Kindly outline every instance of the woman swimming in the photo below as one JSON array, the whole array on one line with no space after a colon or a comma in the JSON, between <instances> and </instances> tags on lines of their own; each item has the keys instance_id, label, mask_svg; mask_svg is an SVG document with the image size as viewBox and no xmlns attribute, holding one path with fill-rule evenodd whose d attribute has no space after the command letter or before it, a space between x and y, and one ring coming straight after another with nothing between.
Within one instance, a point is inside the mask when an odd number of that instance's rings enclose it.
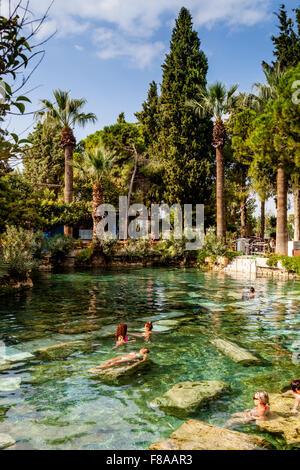
<instances>
[{"instance_id":1,"label":"woman swimming","mask_svg":"<svg viewBox=\"0 0 300 470\"><path fill-rule=\"evenodd\" d=\"M150 337L153 332L153 326L152 321L148 321L150 322L145 323L144 327L145 329L145 333L144 331L143 336L145 336L147 342L149 341Z\"/></svg>"},{"instance_id":2,"label":"woman swimming","mask_svg":"<svg viewBox=\"0 0 300 470\"><path fill-rule=\"evenodd\" d=\"M225 427L231 427L232 425L245 424L249 423L252 421L261 420L265 420L268 416L270 410L269 397L267 392L263 391L257 391L253 398L255 404L255 408L245 410L244 412L238 413L233 414L231 419L226 423Z\"/></svg>"},{"instance_id":3,"label":"woman swimming","mask_svg":"<svg viewBox=\"0 0 300 470\"><path fill-rule=\"evenodd\" d=\"M122 363L133 362L142 362L146 360L148 356L147 355L150 351L147 349L143 348L138 352L132 352L115 358L107 361L101 365L95 368L98 369L105 369Z\"/></svg>"},{"instance_id":4,"label":"woman swimming","mask_svg":"<svg viewBox=\"0 0 300 470\"><path fill-rule=\"evenodd\" d=\"M129 342L131 342L135 341L137 340L133 340L129 341L128 337L127 336L127 324L125 323L121 323L123 324L119 324L116 331L116 346L120 346Z\"/></svg>"},{"instance_id":5,"label":"woman swimming","mask_svg":"<svg viewBox=\"0 0 300 470\"><path fill-rule=\"evenodd\" d=\"M150 338L150 337L153 333L153 325L152 321L151 321L144 323L144 333L132 333L131 332L132 336L139 337L145 337L146 342L148 342Z\"/></svg>"}]
</instances>

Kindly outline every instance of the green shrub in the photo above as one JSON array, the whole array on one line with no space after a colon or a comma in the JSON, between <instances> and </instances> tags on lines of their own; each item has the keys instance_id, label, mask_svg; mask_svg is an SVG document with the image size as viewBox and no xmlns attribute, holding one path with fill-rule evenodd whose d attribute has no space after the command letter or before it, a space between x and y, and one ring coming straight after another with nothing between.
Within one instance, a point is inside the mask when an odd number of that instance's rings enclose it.
<instances>
[{"instance_id":1,"label":"green shrub","mask_svg":"<svg viewBox=\"0 0 300 470\"><path fill-rule=\"evenodd\" d=\"M79 252L76 254L75 259L76 263L81 264L87 263L91 260L93 253L93 248L86 248L84 249L83 249Z\"/></svg>"},{"instance_id":2,"label":"green shrub","mask_svg":"<svg viewBox=\"0 0 300 470\"><path fill-rule=\"evenodd\" d=\"M280 257L278 256L280 255L272 254L269 258L266 264L271 267L277 267L278 262Z\"/></svg>"},{"instance_id":3,"label":"green shrub","mask_svg":"<svg viewBox=\"0 0 300 470\"><path fill-rule=\"evenodd\" d=\"M140 239L137 240L129 239L127 245L125 245L122 255L126 258L131 259L142 259L146 258L150 256L150 246L149 241Z\"/></svg>"},{"instance_id":4,"label":"green shrub","mask_svg":"<svg viewBox=\"0 0 300 470\"><path fill-rule=\"evenodd\" d=\"M240 252L235 251L231 250L229 250L227 251L225 256L229 259L230 263L235 257L242 255L242 253Z\"/></svg>"},{"instance_id":5,"label":"green shrub","mask_svg":"<svg viewBox=\"0 0 300 470\"><path fill-rule=\"evenodd\" d=\"M34 233L34 237L32 245L32 251L34 259L39 260L39 261L43 259L45 251L46 251L48 244L47 238L46 240L44 234L44 233L40 231L38 231Z\"/></svg>"},{"instance_id":6,"label":"green shrub","mask_svg":"<svg viewBox=\"0 0 300 470\"><path fill-rule=\"evenodd\" d=\"M117 246L118 246L118 241L114 239L108 238L104 238L106 239L101 239L97 244L98 247L101 247L101 249L104 254L107 258L111 258L113 255Z\"/></svg>"},{"instance_id":7,"label":"green shrub","mask_svg":"<svg viewBox=\"0 0 300 470\"><path fill-rule=\"evenodd\" d=\"M51 238L48 242L48 249L50 253L50 257L51 261L54 265L57 264L61 263L69 254L73 248L74 247L74 243L73 239L70 238L65 236L59 235L54 236L56 237Z\"/></svg>"},{"instance_id":8,"label":"green shrub","mask_svg":"<svg viewBox=\"0 0 300 470\"><path fill-rule=\"evenodd\" d=\"M296 273L298 275L300 275L300 257L290 257L285 255L281 255L273 254L273 256L272 254L267 262L267 265L273 267L277 267L278 265L279 260L286 271L292 271Z\"/></svg>"},{"instance_id":9,"label":"green shrub","mask_svg":"<svg viewBox=\"0 0 300 470\"><path fill-rule=\"evenodd\" d=\"M25 280L33 268L37 267L38 261L33 257L37 249L35 244L36 242L36 238L34 232L13 226L7 226L6 231L2 237L1 241L2 249L1 257L7 273L11 278L19 280Z\"/></svg>"},{"instance_id":10,"label":"green shrub","mask_svg":"<svg viewBox=\"0 0 300 470\"><path fill-rule=\"evenodd\" d=\"M210 257L211 262L215 263L219 257L225 257L232 261L235 257L240 255L242 253L229 249L229 245L223 239L219 237L213 232L208 232L204 239L203 249L199 250L197 260L200 265L205 265L205 258Z\"/></svg>"},{"instance_id":11,"label":"green shrub","mask_svg":"<svg viewBox=\"0 0 300 470\"><path fill-rule=\"evenodd\" d=\"M197 260L198 264L202 265L205 264L205 260L208 255L206 251L206 250L203 249L198 251Z\"/></svg>"},{"instance_id":12,"label":"green shrub","mask_svg":"<svg viewBox=\"0 0 300 470\"><path fill-rule=\"evenodd\" d=\"M220 237L219 237L213 232L208 232L204 239L204 244L203 249L207 252L208 256L226 256L226 254L228 250L228 246L224 240Z\"/></svg>"}]
</instances>

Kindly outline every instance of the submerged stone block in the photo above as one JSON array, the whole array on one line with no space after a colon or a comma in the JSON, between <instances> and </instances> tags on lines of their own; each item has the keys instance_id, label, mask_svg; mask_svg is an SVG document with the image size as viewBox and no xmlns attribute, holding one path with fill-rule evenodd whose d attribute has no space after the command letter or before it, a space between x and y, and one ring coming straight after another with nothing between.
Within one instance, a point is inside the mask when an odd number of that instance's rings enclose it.
<instances>
[{"instance_id":1,"label":"submerged stone block","mask_svg":"<svg viewBox=\"0 0 300 470\"><path fill-rule=\"evenodd\" d=\"M169 439L152 444L149 448L151 450L263 450L272 448L272 444L265 439L257 436L229 430L202 422L194 420L189 420L183 424L174 432Z\"/></svg>"},{"instance_id":2,"label":"submerged stone block","mask_svg":"<svg viewBox=\"0 0 300 470\"><path fill-rule=\"evenodd\" d=\"M72 353L76 351L85 344L83 341L79 340L80 341L76 341L60 343L45 347L40 349L36 351L36 354L43 357L51 359L56 358L60 358L65 357Z\"/></svg>"},{"instance_id":3,"label":"submerged stone block","mask_svg":"<svg viewBox=\"0 0 300 470\"><path fill-rule=\"evenodd\" d=\"M100 379L105 382L112 383L118 383L118 381L126 377L131 376L138 372L147 368L152 364L152 361L148 359L141 361L134 361L130 363L119 363L115 365L108 368L102 368L101 365L92 369L88 370L89 374Z\"/></svg>"},{"instance_id":4,"label":"submerged stone block","mask_svg":"<svg viewBox=\"0 0 300 470\"><path fill-rule=\"evenodd\" d=\"M262 365L264 361L254 355L248 351L229 341L220 338L216 338L211 340L210 341L212 345L235 362L245 366L254 365Z\"/></svg>"},{"instance_id":5,"label":"submerged stone block","mask_svg":"<svg viewBox=\"0 0 300 470\"><path fill-rule=\"evenodd\" d=\"M13 446L16 442L10 435L6 434L0 434L0 450L3 449Z\"/></svg>"},{"instance_id":6,"label":"submerged stone block","mask_svg":"<svg viewBox=\"0 0 300 470\"><path fill-rule=\"evenodd\" d=\"M201 381L197 382L187 382L179 383L175 385L163 395L153 400L152 404L154 407L158 407L168 414L174 415L178 417L185 417L195 413L210 400L215 399L224 393L230 390L230 387L221 381Z\"/></svg>"},{"instance_id":7,"label":"submerged stone block","mask_svg":"<svg viewBox=\"0 0 300 470\"><path fill-rule=\"evenodd\" d=\"M0 378L0 391L4 391L4 392L8 391L12 391L16 390L20 388L21 380L21 378L19 377L9 377L5 378Z\"/></svg>"}]
</instances>

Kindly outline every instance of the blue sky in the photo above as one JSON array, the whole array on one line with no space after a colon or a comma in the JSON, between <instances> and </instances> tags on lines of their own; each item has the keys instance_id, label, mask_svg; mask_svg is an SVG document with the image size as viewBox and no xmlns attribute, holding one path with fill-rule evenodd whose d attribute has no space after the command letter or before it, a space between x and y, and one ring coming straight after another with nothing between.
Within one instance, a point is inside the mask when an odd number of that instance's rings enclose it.
<instances>
[{"instance_id":1,"label":"blue sky","mask_svg":"<svg viewBox=\"0 0 300 470\"><path fill-rule=\"evenodd\" d=\"M40 40L56 30L56 35L45 46L46 56L34 74L28 88L38 87L28 95L32 101L31 110L37 110L39 98L51 98L52 90L56 88L70 90L72 97L85 97L88 102L85 110L97 114L98 122L83 129L76 129L75 134L78 140L108 124L114 123L119 113L124 111L128 121L134 121L134 113L139 110L147 95L149 84L153 79L160 84L162 78L161 65L168 50L173 25L181 7L185 6L191 11L195 28L201 41L201 48L207 54L209 65L208 82L220 80L228 85L239 83L241 91L250 91L253 83L264 80L261 65L262 60L270 61L272 57L272 48L271 35L277 32L277 20L273 12L278 10L282 1L268 0L85 0L55 0L50 10L48 19L40 33ZM32 116L25 116L11 120L9 128L25 137L33 127ZM49 6L50 0L31 0L31 9L39 15ZM295 0L287 0L285 4L289 12L300 4ZM2 0L3 13L8 0Z\"/></svg>"},{"instance_id":2,"label":"blue sky","mask_svg":"<svg viewBox=\"0 0 300 470\"><path fill-rule=\"evenodd\" d=\"M41 39L56 29L57 33L45 46L46 53L45 58L32 77L28 88L39 87L29 94L33 104L32 108L37 110L39 98L51 98L52 89L58 88L70 90L73 97L84 97L89 101L85 110L97 114L98 122L83 129L76 129L76 135L79 140L105 125L113 123L121 111L125 112L127 120L134 121L134 112L138 111L147 94L150 81L155 80L161 82L161 65L168 50L173 25L181 6L185 6L190 9L201 42L201 46L208 58L209 63L208 82L220 80L227 84L239 83L241 91L250 90L253 83L264 79L261 67L261 60L272 60L272 48L271 35L276 32L276 19L272 12L277 11L281 1L267 0L179 0L75 0L55 0L50 10L49 16L44 28L40 33ZM32 125L32 116L12 119L9 129L21 132ZM49 4L49 0L31 0L32 9L39 14L44 11ZM289 11L298 5L296 0L290 0L285 3ZM6 7L3 1L2 8Z\"/></svg>"}]
</instances>

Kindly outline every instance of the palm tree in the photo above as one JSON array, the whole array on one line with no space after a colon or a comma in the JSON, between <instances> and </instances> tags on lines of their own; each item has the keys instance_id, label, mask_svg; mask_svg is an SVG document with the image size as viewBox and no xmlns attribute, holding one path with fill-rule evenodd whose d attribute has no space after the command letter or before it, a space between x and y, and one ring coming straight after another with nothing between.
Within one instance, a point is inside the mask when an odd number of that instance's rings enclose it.
<instances>
[{"instance_id":1,"label":"palm tree","mask_svg":"<svg viewBox=\"0 0 300 470\"><path fill-rule=\"evenodd\" d=\"M283 154L278 158L277 179L277 214L276 237L276 253L281 254L287 254L288 239L287 218L287 204L288 182L288 176L285 170L283 158ZM278 64L274 70L269 71L265 70L266 84L257 83L253 84L256 89L256 98L254 102L254 109L260 114L264 112L266 107L270 101L277 99L279 97L278 90L278 85L281 78L284 74L286 70ZM295 216L299 219L300 217L299 213L300 207L296 204ZM297 184L294 190L295 197L297 194Z\"/></svg>"},{"instance_id":2,"label":"palm tree","mask_svg":"<svg viewBox=\"0 0 300 470\"><path fill-rule=\"evenodd\" d=\"M270 71L264 70L265 78L267 83L255 83L252 87L256 89L256 95L251 95L251 104L254 110L256 110L259 114L263 113L268 103L272 100L278 98L278 85L280 80L286 71L285 69L278 64L275 69Z\"/></svg>"},{"instance_id":3,"label":"palm tree","mask_svg":"<svg viewBox=\"0 0 300 470\"><path fill-rule=\"evenodd\" d=\"M93 241L98 241L97 232L97 226L101 218L97 214L98 207L104 203L103 178L108 176L113 165L115 157L115 154L107 151L103 148L98 148L93 151L88 151L83 154L81 162L77 163L73 162L72 166L77 169L86 177L90 178L93 183L93 208L92 212L93 226Z\"/></svg>"},{"instance_id":4,"label":"palm tree","mask_svg":"<svg viewBox=\"0 0 300 470\"><path fill-rule=\"evenodd\" d=\"M82 108L87 102L84 98L78 99L73 99L69 97L69 92L60 90L54 90L55 104L54 104L47 100L41 100L42 110L36 113L36 118L41 119L49 125L57 124L62 127L61 134L61 142L65 155L65 203L70 204L73 200L73 169L72 165L73 159L73 154L76 144L76 138L74 137L73 130L76 125L83 127L90 122L94 123L97 119L94 113L89 113L86 114L82 112ZM65 235L72 236L72 227L65 226L64 231Z\"/></svg>"},{"instance_id":5,"label":"palm tree","mask_svg":"<svg viewBox=\"0 0 300 470\"><path fill-rule=\"evenodd\" d=\"M226 91L226 86L219 82L209 86L208 89L199 86L200 97L200 101L193 99L187 101L187 104L198 116L203 117L208 115L213 117L214 124L212 144L216 151L217 185L217 236L225 238L226 234L226 222L225 199L225 180L224 157L224 147L226 143L227 137L226 131L223 120L225 115L231 113L237 105L238 98L235 94L238 87L237 83Z\"/></svg>"}]
</instances>

